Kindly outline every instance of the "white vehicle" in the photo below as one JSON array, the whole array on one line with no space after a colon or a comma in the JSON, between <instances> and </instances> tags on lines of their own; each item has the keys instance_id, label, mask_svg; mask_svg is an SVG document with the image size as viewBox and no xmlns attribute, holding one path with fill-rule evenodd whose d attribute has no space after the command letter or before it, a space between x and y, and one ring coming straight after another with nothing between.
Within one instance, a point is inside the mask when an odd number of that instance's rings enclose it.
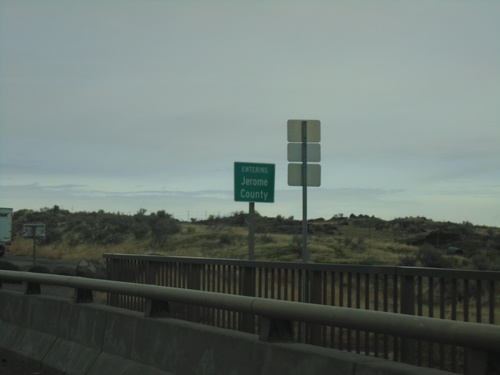
<instances>
[{"instance_id":1,"label":"white vehicle","mask_svg":"<svg viewBox=\"0 0 500 375\"><path fill-rule=\"evenodd\" d=\"M12 236L12 220L13 208L0 208L0 258L4 255L6 251L6 247L11 244Z\"/></svg>"}]
</instances>

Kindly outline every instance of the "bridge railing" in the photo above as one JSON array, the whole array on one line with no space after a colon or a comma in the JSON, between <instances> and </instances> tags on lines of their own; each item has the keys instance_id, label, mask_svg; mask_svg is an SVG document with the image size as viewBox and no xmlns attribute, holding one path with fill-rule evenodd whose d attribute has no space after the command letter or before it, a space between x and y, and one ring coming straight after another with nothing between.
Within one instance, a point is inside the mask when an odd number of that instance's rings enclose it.
<instances>
[{"instance_id":1,"label":"bridge railing","mask_svg":"<svg viewBox=\"0 0 500 375\"><path fill-rule=\"evenodd\" d=\"M199 258L105 254L109 278L113 280L157 285L271 299L394 313L456 321L483 323L494 325L500 325L500 272L474 271L405 267L291 263ZM463 347L426 340L410 340L398 335L368 331L355 327L346 328L337 325L299 324L295 322L292 328L295 339L307 343L370 355L378 357L457 372L468 366L468 357ZM203 308L195 313L187 306L173 304L170 312L178 318L195 320L210 325L256 333L261 323L259 318L219 308ZM145 299L114 293L108 296L108 304L140 311L145 309ZM303 277L307 287L303 288Z\"/></svg>"},{"instance_id":2,"label":"bridge railing","mask_svg":"<svg viewBox=\"0 0 500 375\"><path fill-rule=\"evenodd\" d=\"M160 286L76 277L0 270L0 290L3 282L25 282L27 294L40 294L42 289L39 285L53 285L74 288L75 302L91 302L94 291L125 295L145 299L145 316L152 318L156 316L169 316L171 302L192 306L196 310L203 308L216 308L239 313L249 316L259 316L260 322L258 333L261 340L283 339L292 335L292 322L306 323L310 325L329 326L333 325L345 329L353 329L402 337L408 340L425 340L440 344L446 344L466 348L468 360L463 372L467 375L472 374L484 375L491 374L491 366L498 366L500 327L495 325L411 316L403 314L296 302L265 298L233 295L229 294Z\"/></svg>"}]
</instances>

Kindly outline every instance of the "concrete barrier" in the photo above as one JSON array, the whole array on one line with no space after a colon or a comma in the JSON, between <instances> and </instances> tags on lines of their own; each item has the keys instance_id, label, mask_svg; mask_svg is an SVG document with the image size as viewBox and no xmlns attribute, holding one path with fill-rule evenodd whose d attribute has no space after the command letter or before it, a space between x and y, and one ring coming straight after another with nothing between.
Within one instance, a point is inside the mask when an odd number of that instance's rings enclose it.
<instances>
[{"instance_id":1,"label":"concrete barrier","mask_svg":"<svg viewBox=\"0 0 500 375\"><path fill-rule=\"evenodd\" d=\"M94 304L75 304L71 301L48 297L23 295L18 293L0 290L0 348L38 361L48 368L67 374L79 374L98 375L107 374L140 375L209 375L213 374L250 375L258 374L267 375L320 374L358 375L395 374L410 375L442 375L448 372L416 367L361 355L296 343L271 343L262 341L255 335L212 327L194 323L165 318L147 318L139 313Z\"/></svg>"},{"instance_id":2,"label":"concrete barrier","mask_svg":"<svg viewBox=\"0 0 500 375\"><path fill-rule=\"evenodd\" d=\"M59 301L49 299L45 299L38 296L25 296L14 293L1 292L0 295L0 346L11 352L38 362L41 362L54 343L58 334L60 318L60 309L61 305Z\"/></svg>"},{"instance_id":3,"label":"concrete barrier","mask_svg":"<svg viewBox=\"0 0 500 375\"><path fill-rule=\"evenodd\" d=\"M104 306L95 306L83 304L75 304L68 302L60 301L61 320L59 327L58 336L48 353L47 353L41 362L47 367L61 371L68 374L83 375L87 374L94 363L100 355L105 329L107 311Z\"/></svg>"}]
</instances>

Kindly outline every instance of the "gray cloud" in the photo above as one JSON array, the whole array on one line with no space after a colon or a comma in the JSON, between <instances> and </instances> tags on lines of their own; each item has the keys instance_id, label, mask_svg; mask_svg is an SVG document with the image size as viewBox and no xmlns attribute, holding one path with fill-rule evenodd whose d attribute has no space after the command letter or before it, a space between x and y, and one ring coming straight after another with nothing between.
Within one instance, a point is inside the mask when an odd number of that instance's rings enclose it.
<instances>
[{"instance_id":1,"label":"gray cloud","mask_svg":"<svg viewBox=\"0 0 500 375\"><path fill-rule=\"evenodd\" d=\"M312 216L330 215L322 211L337 194L345 198L331 204L347 212L349 206L391 216L426 212L464 221L462 213L439 206L449 198L445 191L462 191L454 205L475 201L475 221L493 223L482 193L489 189L499 189L499 151L500 54L496 42L500 36L500 4L488 1L422 2L296 2L290 3L221 2L195 3L146 1L142 2L64 3L50 0L36 3L2 2L0 16L0 204L9 206L14 198L11 186L46 186L83 185L82 205L106 204L106 200L84 199L90 191L116 192L116 206L128 204L122 192L142 190L152 206L162 204L151 191L184 192L189 206L188 194L202 190L225 191L231 187L233 161L276 162L278 188L286 196L296 194L286 186L286 121L290 118L314 118L322 121L322 186L316 194L321 203L311 204ZM231 212L234 202L194 194L198 204ZM294 201L266 206L266 212L283 214L300 212ZM38 192L45 201L29 197L35 209L48 201L47 189ZM355 193L355 198L349 200L342 188ZM500 202L490 197L487 204L499 207Z\"/></svg>"}]
</instances>

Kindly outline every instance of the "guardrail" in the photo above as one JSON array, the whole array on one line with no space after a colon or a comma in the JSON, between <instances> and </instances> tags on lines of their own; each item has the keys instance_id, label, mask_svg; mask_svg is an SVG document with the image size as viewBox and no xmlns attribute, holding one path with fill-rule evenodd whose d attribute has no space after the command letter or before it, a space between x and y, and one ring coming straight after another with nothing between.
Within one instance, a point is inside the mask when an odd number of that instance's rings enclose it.
<instances>
[{"instance_id":1,"label":"guardrail","mask_svg":"<svg viewBox=\"0 0 500 375\"><path fill-rule=\"evenodd\" d=\"M223 259L113 254L105 254L109 278L113 280L150 284L289 301L313 303L323 305L396 313L434 318L500 325L500 272L382 266L268 262ZM468 366L466 353L457 345L440 344L431 340L408 340L395 335L371 332L358 328L346 328L333 325L300 325L294 324L294 334L299 340L310 344L370 355L403 362L457 372ZM254 333L259 325L258 319L222 309L204 308L198 316L198 320L209 325ZM110 294L109 305L143 311L145 306L143 299L117 294ZM189 310L173 306L172 313L178 318L189 319ZM306 296L302 296L302 277L306 275Z\"/></svg>"},{"instance_id":2,"label":"guardrail","mask_svg":"<svg viewBox=\"0 0 500 375\"><path fill-rule=\"evenodd\" d=\"M497 357L500 353L500 327L476 323L462 322L421 317L392 313L278 300L257 297L239 296L229 294L151 285L74 277L11 271L0 271L0 289L3 282L26 282L26 293L37 294L41 292L41 284L75 288L75 302L92 302L92 292L96 291L121 294L146 299L146 316L169 315L170 303L179 303L191 306L191 312L196 314L203 307L217 308L260 317L259 336L261 340L269 340L293 337L292 321L324 325L332 325L348 329L359 329L377 333L394 335L410 339L429 340L438 343L456 345L466 348L468 358L467 365L464 369L464 374L490 374L491 366L499 366Z\"/></svg>"}]
</instances>

